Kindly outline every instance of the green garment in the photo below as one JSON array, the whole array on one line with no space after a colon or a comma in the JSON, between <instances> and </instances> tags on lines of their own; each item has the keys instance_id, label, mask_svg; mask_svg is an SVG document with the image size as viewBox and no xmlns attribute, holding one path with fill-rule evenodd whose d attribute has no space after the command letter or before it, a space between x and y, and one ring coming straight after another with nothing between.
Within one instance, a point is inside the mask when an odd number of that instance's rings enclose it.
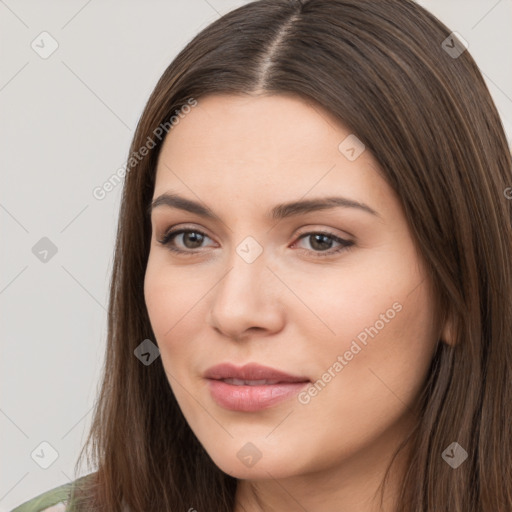
<instances>
[{"instance_id":1,"label":"green garment","mask_svg":"<svg viewBox=\"0 0 512 512\"><path fill-rule=\"evenodd\" d=\"M48 509L48 512L72 512L76 509L70 503L71 491L73 490L73 486L78 484L91 475L87 475L74 481L67 483L43 493L20 505L10 512L42 512ZM49 507L55 507L55 509Z\"/></svg>"}]
</instances>

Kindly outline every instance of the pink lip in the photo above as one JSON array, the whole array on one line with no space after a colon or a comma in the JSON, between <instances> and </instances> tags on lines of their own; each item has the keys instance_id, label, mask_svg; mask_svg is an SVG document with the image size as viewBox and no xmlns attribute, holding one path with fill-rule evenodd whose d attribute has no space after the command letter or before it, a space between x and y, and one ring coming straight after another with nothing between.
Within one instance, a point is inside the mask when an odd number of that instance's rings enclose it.
<instances>
[{"instance_id":1,"label":"pink lip","mask_svg":"<svg viewBox=\"0 0 512 512\"><path fill-rule=\"evenodd\" d=\"M227 378L234 378L246 380L260 380L264 379L271 380L276 380L280 382L305 382L311 380L303 376L295 376L270 367L263 366L256 363L251 363L238 367L230 363L223 363L209 368L204 375L205 378L219 380Z\"/></svg>"},{"instance_id":2,"label":"pink lip","mask_svg":"<svg viewBox=\"0 0 512 512\"><path fill-rule=\"evenodd\" d=\"M294 376L278 370L253 363L248 364L242 367L238 367L229 363L225 363L209 368L204 375L208 381L209 389L212 397L217 404L227 409L239 411L252 412L267 408L281 402L298 393L310 380L306 377ZM274 384L252 385L234 385L221 380L230 378L248 380L264 380L279 381Z\"/></svg>"}]
</instances>

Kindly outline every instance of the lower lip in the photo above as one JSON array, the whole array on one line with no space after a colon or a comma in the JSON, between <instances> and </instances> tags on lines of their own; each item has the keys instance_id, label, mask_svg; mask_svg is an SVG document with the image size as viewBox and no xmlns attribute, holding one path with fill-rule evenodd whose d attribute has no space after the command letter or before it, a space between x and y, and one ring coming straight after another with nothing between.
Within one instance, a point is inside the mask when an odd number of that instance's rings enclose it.
<instances>
[{"instance_id":1,"label":"lower lip","mask_svg":"<svg viewBox=\"0 0 512 512\"><path fill-rule=\"evenodd\" d=\"M296 394L310 382L283 383L268 385L257 385L253 386L245 385L235 385L229 384L220 380L207 379L209 384L209 390L215 402L222 407L231 410L249 412L257 411L268 408L287 399Z\"/></svg>"}]
</instances>

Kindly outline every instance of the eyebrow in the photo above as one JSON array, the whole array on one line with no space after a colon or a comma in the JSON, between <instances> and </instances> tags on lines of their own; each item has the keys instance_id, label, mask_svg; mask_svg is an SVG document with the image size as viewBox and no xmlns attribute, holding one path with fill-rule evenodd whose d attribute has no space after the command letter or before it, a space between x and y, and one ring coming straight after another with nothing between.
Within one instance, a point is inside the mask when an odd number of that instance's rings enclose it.
<instances>
[{"instance_id":1,"label":"eyebrow","mask_svg":"<svg viewBox=\"0 0 512 512\"><path fill-rule=\"evenodd\" d=\"M353 200L343 197L323 197L325 198L302 200L279 204L273 207L267 215L271 219L278 220L307 213L339 207L348 208L355 208L379 217L381 217L379 213L364 203ZM221 221L221 219L209 209L198 202L188 199L177 194L164 193L152 201L149 205L146 212L149 217L156 208L163 206L179 209L213 220Z\"/></svg>"}]
</instances>

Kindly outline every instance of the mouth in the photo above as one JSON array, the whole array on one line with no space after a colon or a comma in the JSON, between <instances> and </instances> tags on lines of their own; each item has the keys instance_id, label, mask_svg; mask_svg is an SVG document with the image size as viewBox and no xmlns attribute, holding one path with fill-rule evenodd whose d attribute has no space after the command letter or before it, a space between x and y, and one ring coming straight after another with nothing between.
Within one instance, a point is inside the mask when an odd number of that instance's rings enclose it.
<instances>
[{"instance_id":1,"label":"mouth","mask_svg":"<svg viewBox=\"0 0 512 512\"><path fill-rule=\"evenodd\" d=\"M263 379L261 380L248 380L232 378L228 378L224 379L215 379L220 380L225 383L237 386L252 386L273 385L287 382L286 381L270 380Z\"/></svg>"},{"instance_id":2,"label":"mouth","mask_svg":"<svg viewBox=\"0 0 512 512\"><path fill-rule=\"evenodd\" d=\"M229 363L225 363L210 368L205 374L211 396L218 405L228 410L246 412L253 412L272 407L289 399L312 381L306 377L296 376L279 370L252 363L241 367L237 367Z\"/></svg>"},{"instance_id":3,"label":"mouth","mask_svg":"<svg viewBox=\"0 0 512 512\"><path fill-rule=\"evenodd\" d=\"M307 377L294 375L284 371L254 363L249 363L243 366L239 367L231 363L221 363L210 368L205 372L204 377L209 379L220 380L231 380L233 385L241 385L245 382L250 383L247 385L254 385L301 382L307 382L311 380Z\"/></svg>"}]
</instances>

